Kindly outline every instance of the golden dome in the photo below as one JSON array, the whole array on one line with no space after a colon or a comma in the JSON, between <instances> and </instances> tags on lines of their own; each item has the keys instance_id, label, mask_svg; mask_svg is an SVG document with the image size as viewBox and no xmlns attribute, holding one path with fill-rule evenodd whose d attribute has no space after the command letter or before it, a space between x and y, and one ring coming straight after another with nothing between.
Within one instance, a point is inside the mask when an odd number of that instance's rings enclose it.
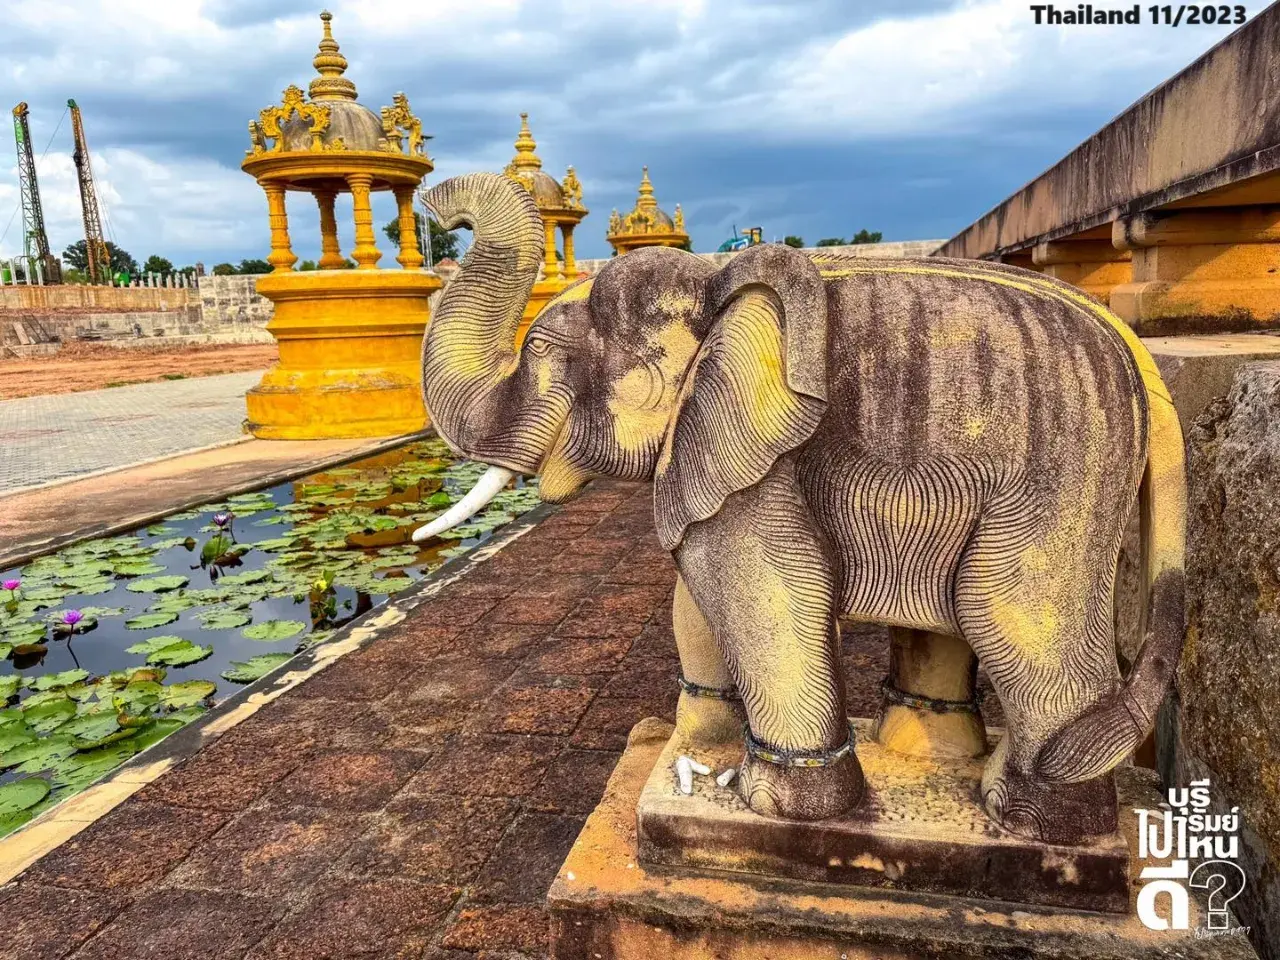
<instances>
[{"instance_id":1,"label":"golden dome","mask_svg":"<svg viewBox=\"0 0 1280 960\"><path fill-rule=\"evenodd\" d=\"M588 213L581 201L581 186L571 165L568 169L563 185L542 170L542 162L536 152L536 143L531 134L527 113L521 113L521 127L514 145L516 150L515 156L504 170L504 174L522 184L532 195L540 211L545 214L551 213L558 214L557 219L579 220Z\"/></svg>"},{"instance_id":2,"label":"golden dome","mask_svg":"<svg viewBox=\"0 0 1280 960\"><path fill-rule=\"evenodd\" d=\"M404 93L395 94L393 107L383 107L380 114L358 102L355 83L343 76L348 64L332 34L332 14L325 10L320 15L323 26L323 35L312 63L319 74L309 83L307 96L295 84L286 89L280 106L263 109L259 120L250 124L252 146L248 154L331 151L387 152L426 159L421 123L412 113Z\"/></svg>"},{"instance_id":3,"label":"golden dome","mask_svg":"<svg viewBox=\"0 0 1280 960\"><path fill-rule=\"evenodd\" d=\"M607 240L619 254L641 246L686 246L690 239L685 231L682 209L676 204L674 218L658 207L646 165L642 170L637 202L633 210L624 216L620 216L615 208L610 218Z\"/></svg>"}]
</instances>

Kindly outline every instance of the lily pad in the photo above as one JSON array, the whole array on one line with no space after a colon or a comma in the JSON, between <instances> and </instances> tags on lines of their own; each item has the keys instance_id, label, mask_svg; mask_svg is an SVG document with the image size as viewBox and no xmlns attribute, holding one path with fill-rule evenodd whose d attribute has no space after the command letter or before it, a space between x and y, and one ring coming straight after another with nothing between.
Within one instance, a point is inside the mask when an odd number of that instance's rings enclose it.
<instances>
[{"instance_id":1,"label":"lily pad","mask_svg":"<svg viewBox=\"0 0 1280 960\"><path fill-rule=\"evenodd\" d=\"M289 660L293 655L289 653L270 653L252 657L246 661L233 661L230 668L221 674L224 679L237 683L249 683L255 681Z\"/></svg>"},{"instance_id":2,"label":"lily pad","mask_svg":"<svg viewBox=\"0 0 1280 960\"><path fill-rule=\"evenodd\" d=\"M138 751L137 738L133 737L83 752L76 753L57 763L53 769L54 785L77 791L89 785L113 769Z\"/></svg>"},{"instance_id":3,"label":"lily pad","mask_svg":"<svg viewBox=\"0 0 1280 960\"><path fill-rule=\"evenodd\" d=\"M6 628L4 633L7 643L14 644L36 642L44 637L48 627L42 623L22 623Z\"/></svg>"},{"instance_id":4,"label":"lily pad","mask_svg":"<svg viewBox=\"0 0 1280 960\"><path fill-rule=\"evenodd\" d=\"M269 579L271 575L271 571L267 569L256 569L233 575L225 575L218 580L220 586L237 586L257 583Z\"/></svg>"},{"instance_id":5,"label":"lily pad","mask_svg":"<svg viewBox=\"0 0 1280 960\"><path fill-rule=\"evenodd\" d=\"M210 681L196 680L191 680L169 686L164 688L161 698L165 705L175 709L192 706L205 700L213 695L217 689L216 684Z\"/></svg>"},{"instance_id":6,"label":"lily pad","mask_svg":"<svg viewBox=\"0 0 1280 960\"><path fill-rule=\"evenodd\" d=\"M168 646L187 641L182 637L174 635L163 635L146 639L130 646L125 649L125 653L140 655L149 655Z\"/></svg>"},{"instance_id":7,"label":"lily pad","mask_svg":"<svg viewBox=\"0 0 1280 960\"><path fill-rule=\"evenodd\" d=\"M149 576L163 572L165 568L161 565L148 560L129 559L117 561L114 567L114 572L119 576Z\"/></svg>"},{"instance_id":8,"label":"lily pad","mask_svg":"<svg viewBox=\"0 0 1280 960\"><path fill-rule=\"evenodd\" d=\"M185 576L177 575L162 576L140 579L132 581L126 585L126 589L132 592L163 592L177 589L186 586L190 579Z\"/></svg>"},{"instance_id":9,"label":"lily pad","mask_svg":"<svg viewBox=\"0 0 1280 960\"><path fill-rule=\"evenodd\" d=\"M168 646L151 654L147 658L148 664L160 664L170 666L186 666L200 661L210 656L213 652L213 646L193 644L189 641L183 640L179 643Z\"/></svg>"},{"instance_id":10,"label":"lily pad","mask_svg":"<svg viewBox=\"0 0 1280 960\"><path fill-rule=\"evenodd\" d=\"M37 777L28 777L0 786L0 816L16 814L29 809L44 799L50 792L51 788L48 781Z\"/></svg>"},{"instance_id":11,"label":"lily pad","mask_svg":"<svg viewBox=\"0 0 1280 960\"><path fill-rule=\"evenodd\" d=\"M23 713L28 727L38 733L49 733L75 716L77 709L75 703L65 698L52 700L23 708Z\"/></svg>"},{"instance_id":12,"label":"lily pad","mask_svg":"<svg viewBox=\"0 0 1280 960\"><path fill-rule=\"evenodd\" d=\"M81 612L83 616L98 619L106 617L120 616L125 613L125 607L103 607L89 606L81 608Z\"/></svg>"},{"instance_id":13,"label":"lily pad","mask_svg":"<svg viewBox=\"0 0 1280 960\"><path fill-rule=\"evenodd\" d=\"M133 630L143 630L165 625L173 622L178 619L178 612L150 612L141 614L125 621L125 628Z\"/></svg>"},{"instance_id":14,"label":"lily pad","mask_svg":"<svg viewBox=\"0 0 1280 960\"><path fill-rule=\"evenodd\" d=\"M39 691L51 690L81 682L89 676L88 670L74 669L53 674L49 674L35 678L29 685L33 689Z\"/></svg>"},{"instance_id":15,"label":"lily pad","mask_svg":"<svg viewBox=\"0 0 1280 960\"><path fill-rule=\"evenodd\" d=\"M250 615L238 610L221 610L197 614L203 629L219 630L239 628L249 623L252 619Z\"/></svg>"},{"instance_id":16,"label":"lily pad","mask_svg":"<svg viewBox=\"0 0 1280 960\"><path fill-rule=\"evenodd\" d=\"M268 620L249 627L242 631L242 635L247 639L269 642L274 642L290 638L306 629L306 623L295 620Z\"/></svg>"}]
</instances>

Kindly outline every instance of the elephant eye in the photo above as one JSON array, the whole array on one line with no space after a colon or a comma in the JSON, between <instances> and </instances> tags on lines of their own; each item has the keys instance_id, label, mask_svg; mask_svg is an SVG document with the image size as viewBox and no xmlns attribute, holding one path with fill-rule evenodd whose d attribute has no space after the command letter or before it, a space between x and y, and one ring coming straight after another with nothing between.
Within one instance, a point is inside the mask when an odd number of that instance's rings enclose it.
<instances>
[{"instance_id":1,"label":"elephant eye","mask_svg":"<svg viewBox=\"0 0 1280 960\"><path fill-rule=\"evenodd\" d=\"M525 346L534 356L545 356L550 350L551 345L549 341L539 337L533 337L526 340Z\"/></svg>"}]
</instances>

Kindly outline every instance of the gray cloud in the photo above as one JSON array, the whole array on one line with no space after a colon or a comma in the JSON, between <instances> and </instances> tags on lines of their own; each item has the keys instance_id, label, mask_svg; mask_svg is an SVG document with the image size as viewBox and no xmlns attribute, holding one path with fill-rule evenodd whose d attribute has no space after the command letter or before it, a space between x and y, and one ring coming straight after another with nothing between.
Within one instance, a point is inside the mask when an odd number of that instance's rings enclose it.
<instances>
[{"instance_id":1,"label":"gray cloud","mask_svg":"<svg viewBox=\"0 0 1280 960\"><path fill-rule=\"evenodd\" d=\"M375 109L403 89L430 133L439 176L500 167L510 158L520 110L528 110L546 169L557 177L573 162L592 212L577 233L580 256L604 256L608 211L632 207L641 164L648 164L662 205L682 204L697 249L712 249L736 227L761 225L766 235L845 236L864 226L896 239L950 235L1056 159L1138 96L1212 45L1225 31L1150 30L1137 47L1131 30L1064 31L1032 26L1025 5L1009 0L898 3L891 11L841 0L657 0L618 2L344 0L333 4L334 28L364 102ZM177 262L235 260L267 252L265 204L253 181L239 171L249 121L289 83L307 84L319 31L314 3L175 0L161 10L143 0L46 0L17 9L0 36L0 89L32 105L33 139L42 150L71 95L80 102L115 238L138 257L160 252ZM80 236L68 127L65 121L40 169L53 243L60 248ZM316 256L314 204L289 198L298 255ZM17 202L12 143L0 137L0 230ZM19 238L11 228L0 249L12 253ZM380 197L376 213L389 220L390 202Z\"/></svg>"}]
</instances>

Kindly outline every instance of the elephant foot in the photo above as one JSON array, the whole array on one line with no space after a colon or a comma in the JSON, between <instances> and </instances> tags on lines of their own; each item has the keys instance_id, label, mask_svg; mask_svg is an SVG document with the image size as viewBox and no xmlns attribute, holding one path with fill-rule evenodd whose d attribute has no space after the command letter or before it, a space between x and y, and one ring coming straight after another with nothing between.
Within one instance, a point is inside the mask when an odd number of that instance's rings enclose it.
<instances>
[{"instance_id":1,"label":"elephant foot","mask_svg":"<svg viewBox=\"0 0 1280 960\"><path fill-rule=\"evenodd\" d=\"M862 799L865 785L863 773L853 748L851 730L848 749L833 759L824 759L823 765L801 765L764 759L749 748L739 772L739 788L742 796L753 811L765 816L801 821L816 821L841 815L856 807Z\"/></svg>"},{"instance_id":2,"label":"elephant foot","mask_svg":"<svg viewBox=\"0 0 1280 960\"><path fill-rule=\"evenodd\" d=\"M1093 838L1114 833L1118 827L1118 802L1114 777L1110 772L1094 779L1076 783L1046 782L1008 768L1004 761L1004 740L993 755L982 778L981 791L985 810L992 820L1009 832L1041 842L1063 845L1080 845Z\"/></svg>"},{"instance_id":3,"label":"elephant foot","mask_svg":"<svg viewBox=\"0 0 1280 960\"><path fill-rule=\"evenodd\" d=\"M741 701L694 695L682 690L676 710L676 732L682 743L687 744L687 752L695 756L699 747L718 745L740 741L745 721L745 713Z\"/></svg>"}]
</instances>

